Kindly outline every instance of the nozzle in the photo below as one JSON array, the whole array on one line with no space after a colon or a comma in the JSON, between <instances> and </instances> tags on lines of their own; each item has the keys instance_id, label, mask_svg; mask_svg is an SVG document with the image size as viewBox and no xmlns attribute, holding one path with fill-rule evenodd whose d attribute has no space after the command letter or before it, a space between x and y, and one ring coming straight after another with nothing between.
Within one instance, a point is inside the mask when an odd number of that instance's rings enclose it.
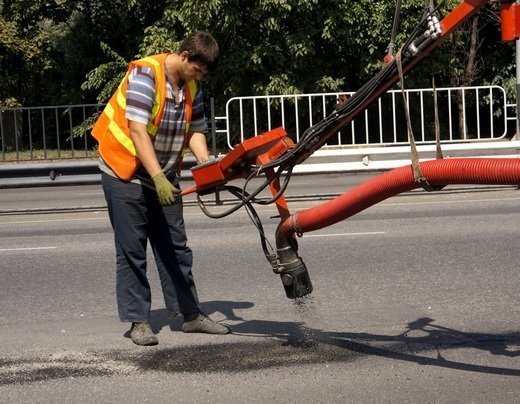
<instances>
[{"instance_id":1,"label":"nozzle","mask_svg":"<svg viewBox=\"0 0 520 404\"><path fill-rule=\"evenodd\" d=\"M277 253L271 257L270 261L273 267L273 271L280 275L287 297L291 299L299 298L309 294L314 290L306 267L301 258L297 252L298 249L297 242L293 234L286 234L282 231L283 225L282 221L276 230L276 237Z\"/></svg>"},{"instance_id":2,"label":"nozzle","mask_svg":"<svg viewBox=\"0 0 520 404\"><path fill-rule=\"evenodd\" d=\"M293 268L287 269L280 273L281 278L287 297L291 299L299 298L311 293L313 291L313 287L306 267L304 263L300 260L298 265Z\"/></svg>"}]
</instances>

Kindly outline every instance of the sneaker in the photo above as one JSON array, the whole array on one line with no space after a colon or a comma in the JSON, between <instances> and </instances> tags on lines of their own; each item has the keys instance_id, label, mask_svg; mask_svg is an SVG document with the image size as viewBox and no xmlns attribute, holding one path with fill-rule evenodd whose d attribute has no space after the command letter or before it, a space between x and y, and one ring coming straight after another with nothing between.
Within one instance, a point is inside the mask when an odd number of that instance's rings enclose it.
<instances>
[{"instance_id":1,"label":"sneaker","mask_svg":"<svg viewBox=\"0 0 520 404\"><path fill-rule=\"evenodd\" d=\"M206 315L201 313L193 320L189 321L185 321L182 326L182 331L186 333L198 333L219 334L223 335L226 334L231 333L231 329L224 325L217 323L212 320Z\"/></svg>"},{"instance_id":2,"label":"sneaker","mask_svg":"<svg viewBox=\"0 0 520 404\"><path fill-rule=\"evenodd\" d=\"M158 340L156 336L151 329L150 324L146 322L138 322L136 323L132 323L132 327L130 331L130 336L133 342L138 345L145 346L150 346L158 344Z\"/></svg>"}]
</instances>

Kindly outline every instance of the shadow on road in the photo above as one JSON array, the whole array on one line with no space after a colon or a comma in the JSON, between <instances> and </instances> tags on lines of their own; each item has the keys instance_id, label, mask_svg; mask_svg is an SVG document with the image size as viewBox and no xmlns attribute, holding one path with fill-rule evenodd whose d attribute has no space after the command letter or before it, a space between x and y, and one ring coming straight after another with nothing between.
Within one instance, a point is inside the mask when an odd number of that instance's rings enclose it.
<instances>
[{"instance_id":1,"label":"shadow on road","mask_svg":"<svg viewBox=\"0 0 520 404\"><path fill-rule=\"evenodd\" d=\"M509 357L520 357L520 333L516 332L506 333L469 333L434 324L434 320L430 318L421 318L408 324L404 332L398 335L384 335L361 333L329 332L322 333L324 343L330 344L361 353L393 359L417 363L421 365L436 366L452 369L483 373L516 376L520 376L520 369L514 369L480 365L455 361L444 358L441 351L445 351L463 348L473 348L486 351L491 354ZM436 353L436 357L431 357L420 355L432 351Z\"/></svg>"},{"instance_id":2,"label":"shadow on road","mask_svg":"<svg viewBox=\"0 0 520 404\"><path fill-rule=\"evenodd\" d=\"M202 348L172 348L171 360L175 361L182 350L189 365L180 369L174 363L162 364L170 371L207 371L211 369L221 371L251 370L274 366L289 366L293 364L351 361L362 356L376 356L430 366L437 366L452 369L501 375L520 376L520 370L453 361L444 357L443 352L465 348L473 348L485 351L492 355L510 357L520 357L520 332L500 333L469 333L435 324L435 320L427 317L408 323L400 334L392 335L330 331L314 329L301 322L282 322L263 320L245 320L236 314L234 310L254 307L252 302L215 301L203 303L203 310L209 314L219 312L225 315L227 319L241 322L233 326L233 333L237 335L256 337L255 342L249 343L204 345L204 355L201 363L197 364L197 352ZM168 325L175 330L180 329L180 318L175 325L166 318L166 314L159 311L153 315L162 320L155 327L160 328ZM148 355L141 364L145 368L159 365L166 349L157 354L157 358ZM256 341L259 336L269 339L262 342Z\"/></svg>"}]
</instances>

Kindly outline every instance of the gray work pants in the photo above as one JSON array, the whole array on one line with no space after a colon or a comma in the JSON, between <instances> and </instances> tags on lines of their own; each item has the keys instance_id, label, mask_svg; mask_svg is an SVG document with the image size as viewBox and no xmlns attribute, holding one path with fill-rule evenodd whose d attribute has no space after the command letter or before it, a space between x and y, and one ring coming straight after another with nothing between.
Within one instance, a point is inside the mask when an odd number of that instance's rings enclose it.
<instances>
[{"instance_id":1,"label":"gray work pants","mask_svg":"<svg viewBox=\"0 0 520 404\"><path fill-rule=\"evenodd\" d=\"M102 184L114 233L117 264L116 289L118 309L120 320L124 322L141 322L148 321L151 307L151 290L147 275L147 244L149 240L153 252L159 275L166 307L169 315L173 316L179 313L190 315L201 311L192 273L192 250L186 245L187 239L184 224L182 202L180 198L172 206L160 206L156 192L143 186L118 179L102 172Z\"/></svg>"}]
</instances>

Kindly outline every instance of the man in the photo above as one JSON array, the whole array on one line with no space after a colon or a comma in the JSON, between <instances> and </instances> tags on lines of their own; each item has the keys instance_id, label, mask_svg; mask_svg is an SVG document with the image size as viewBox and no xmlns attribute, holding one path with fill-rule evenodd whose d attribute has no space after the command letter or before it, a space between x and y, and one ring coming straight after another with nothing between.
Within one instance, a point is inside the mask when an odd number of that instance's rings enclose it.
<instances>
[{"instance_id":1,"label":"man","mask_svg":"<svg viewBox=\"0 0 520 404\"><path fill-rule=\"evenodd\" d=\"M99 143L100 165L103 186L111 223L114 230L117 265L117 299L120 321L132 323L130 337L136 345L156 345L158 341L149 324L151 293L146 273L147 266L146 257L147 242L150 242L159 274L166 307L171 317L181 312L184 317L183 332L202 332L214 334L226 334L231 331L228 327L214 322L201 311L192 273L192 251L187 247L178 175L181 167L184 148L188 146L199 164L208 161L209 155L204 132L206 128L202 95L199 84L203 76L215 67L219 54L218 44L208 32L198 31L185 38L177 52L151 56L131 63L126 75L93 128L92 133Z\"/></svg>"}]
</instances>

